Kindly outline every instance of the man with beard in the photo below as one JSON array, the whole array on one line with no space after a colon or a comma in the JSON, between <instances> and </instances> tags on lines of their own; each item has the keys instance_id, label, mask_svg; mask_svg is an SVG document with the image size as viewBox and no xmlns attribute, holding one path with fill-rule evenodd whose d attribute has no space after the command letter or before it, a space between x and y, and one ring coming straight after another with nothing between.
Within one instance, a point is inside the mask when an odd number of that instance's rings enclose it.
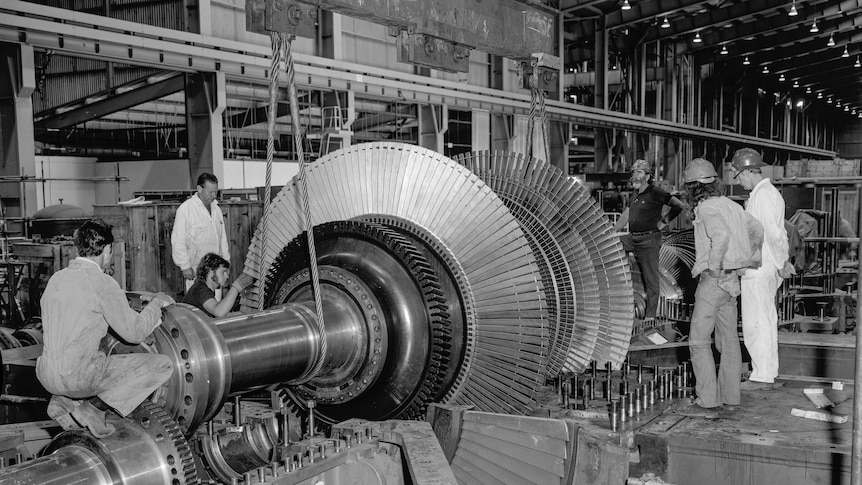
<instances>
[{"instance_id":1,"label":"man with beard","mask_svg":"<svg viewBox=\"0 0 862 485\"><path fill-rule=\"evenodd\" d=\"M653 183L654 172L645 160L637 159L632 166L631 183L634 189L628 205L620 217L615 227L615 231L621 231L628 223L629 233L620 237L625 251L634 253L641 275L646 296L646 303L643 318L650 319L656 316L660 289L659 282L659 254L662 243L662 229L686 207L681 201ZM668 213L663 218L662 213L665 206L670 206Z\"/></svg>"},{"instance_id":2,"label":"man with beard","mask_svg":"<svg viewBox=\"0 0 862 485\"><path fill-rule=\"evenodd\" d=\"M692 207L695 242L695 263L692 269L692 275L699 278L691 321L689 347L695 379L696 400L680 400L672 406L675 413L687 416L718 417L719 410L731 410L740 404L741 351L737 330L737 298L740 293L739 273L748 268L754 268L760 265L760 249L763 238L763 226L743 210L741 206L723 195L720 182L712 162L700 158L690 161L683 173L688 204ZM719 370L717 375L712 348L712 336L715 332L715 347L721 355Z\"/></svg>"}]
</instances>

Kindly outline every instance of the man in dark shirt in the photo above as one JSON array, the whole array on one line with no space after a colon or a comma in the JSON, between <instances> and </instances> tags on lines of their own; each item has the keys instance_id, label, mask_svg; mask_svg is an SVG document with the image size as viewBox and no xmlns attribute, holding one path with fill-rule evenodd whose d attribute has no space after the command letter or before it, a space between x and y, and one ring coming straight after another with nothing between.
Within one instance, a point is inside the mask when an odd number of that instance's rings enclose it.
<instances>
[{"instance_id":1,"label":"man in dark shirt","mask_svg":"<svg viewBox=\"0 0 862 485\"><path fill-rule=\"evenodd\" d=\"M183 302L199 308L212 317L222 317L228 314L233 306L238 296L247 286L253 282L253 278L244 273L234 281L230 288L219 302L215 296L215 290L226 286L230 265L228 261L214 253L208 253L202 258L197 270L196 279L187 292Z\"/></svg>"},{"instance_id":2,"label":"man in dark shirt","mask_svg":"<svg viewBox=\"0 0 862 485\"><path fill-rule=\"evenodd\" d=\"M653 183L654 174L652 169L646 161L639 159L632 166L631 181L634 191L629 200L629 204L620 217L615 227L615 231L620 231L628 224L630 232L622 236L621 241L625 250L634 252L635 258L639 266L646 296L644 319L655 318L657 309L660 289L659 274L659 255L662 242L661 230L685 208L684 203ZM665 205L671 206L666 216L661 216Z\"/></svg>"}]
</instances>

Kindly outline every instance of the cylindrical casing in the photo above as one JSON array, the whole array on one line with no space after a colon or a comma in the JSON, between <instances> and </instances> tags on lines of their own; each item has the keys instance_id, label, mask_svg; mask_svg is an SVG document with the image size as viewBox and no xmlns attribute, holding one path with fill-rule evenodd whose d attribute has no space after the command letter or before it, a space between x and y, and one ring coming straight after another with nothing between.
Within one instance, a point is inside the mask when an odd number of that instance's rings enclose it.
<instances>
[{"instance_id":1,"label":"cylindrical casing","mask_svg":"<svg viewBox=\"0 0 862 485\"><path fill-rule=\"evenodd\" d=\"M4 483L11 483L25 485L64 485L72 483L77 483L89 485L112 485L114 482L105 466L96 453L81 447L66 447L56 452L28 462L0 471L0 480Z\"/></svg>"}]
</instances>

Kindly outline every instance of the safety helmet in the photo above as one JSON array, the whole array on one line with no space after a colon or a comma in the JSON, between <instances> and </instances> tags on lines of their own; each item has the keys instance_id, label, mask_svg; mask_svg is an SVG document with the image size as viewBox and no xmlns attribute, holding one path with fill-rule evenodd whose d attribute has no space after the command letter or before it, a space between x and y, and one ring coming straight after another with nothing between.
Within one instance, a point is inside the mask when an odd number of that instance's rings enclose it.
<instances>
[{"instance_id":1,"label":"safety helmet","mask_svg":"<svg viewBox=\"0 0 862 485\"><path fill-rule=\"evenodd\" d=\"M654 173L651 167L648 162L642 159L638 159L632 164L631 171L633 172L637 170L642 170L649 175Z\"/></svg>"},{"instance_id":2,"label":"safety helmet","mask_svg":"<svg viewBox=\"0 0 862 485\"><path fill-rule=\"evenodd\" d=\"M755 150L751 148L743 148L736 151L734 154L731 162L733 169L739 172L749 169L757 169L766 165L763 161L761 155Z\"/></svg>"},{"instance_id":3,"label":"safety helmet","mask_svg":"<svg viewBox=\"0 0 862 485\"><path fill-rule=\"evenodd\" d=\"M683 178L685 183L693 182L710 183L717 177L717 173L712 163L709 161L702 158L697 158L690 161L686 166L683 173Z\"/></svg>"}]
</instances>

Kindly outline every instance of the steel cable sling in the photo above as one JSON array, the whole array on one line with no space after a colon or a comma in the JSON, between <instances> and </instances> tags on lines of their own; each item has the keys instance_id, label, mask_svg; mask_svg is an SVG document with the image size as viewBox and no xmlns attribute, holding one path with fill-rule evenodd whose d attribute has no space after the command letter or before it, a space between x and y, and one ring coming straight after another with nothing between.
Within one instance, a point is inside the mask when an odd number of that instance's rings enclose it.
<instances>
[{"instance_id":1,"label":"steel cable sling","mask_svg":"<svg viewBox=\"0 0 862 485\"><path fill-rule=\"evenodd\" d=\"M294 63L291 49L293 36L288 37L285 33L270 33L273 52L270 72L266 171L264 197L264 215L262 223L262 248L265 253L267 243L269 209L271 194L271 175L274 152L274 142L277 111L278 80L283 62L286 68L288 93L293 132L293 139L297 159L299 163L298 182L303 219L303 227L305 231L308 246L309 262L319 335L320 351L314 367L308 375L318 375L325 361L324 357L327 353L327 343L322 306L322 299L310 211L310 205L306 181L306 164L303 147L303 133L300 122ZM262 311L265 298L259 298L258 309Z\"/></svg>"}]
</instances>

